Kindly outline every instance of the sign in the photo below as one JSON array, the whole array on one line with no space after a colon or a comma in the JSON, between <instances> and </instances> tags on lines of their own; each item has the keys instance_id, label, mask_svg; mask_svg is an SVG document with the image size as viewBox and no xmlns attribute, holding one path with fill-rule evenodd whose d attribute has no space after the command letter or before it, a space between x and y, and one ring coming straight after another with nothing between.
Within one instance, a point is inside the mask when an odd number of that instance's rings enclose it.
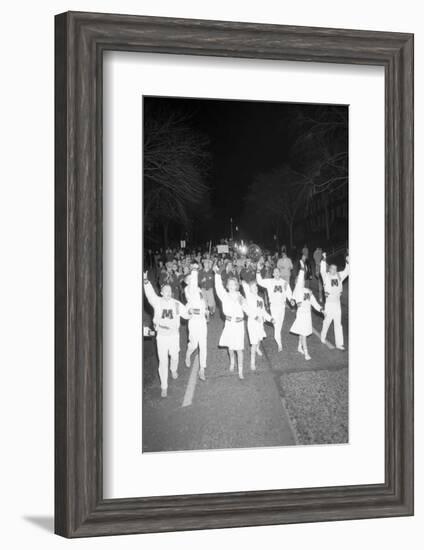
<instances>
[{"instance_id":1,"label":"sign","mask_svg":"<svg viewBox=\"0 0 424 550\"><path fill-rule=\"evenodd\" d=\"M224 254L229 252L229 246L227 245L217 245L217 250L218 254Z\"/></svg>"},{"instance_id":2,"label":"sign","mask_svg":"<svg viewBox=\"0 0 424 550\"><path fill-rule=\"evenodd\" d=\"M180 248L184 249L186 246L186 242L185 240L181 240L180 243Z\"/></svg>"}]
</instances>

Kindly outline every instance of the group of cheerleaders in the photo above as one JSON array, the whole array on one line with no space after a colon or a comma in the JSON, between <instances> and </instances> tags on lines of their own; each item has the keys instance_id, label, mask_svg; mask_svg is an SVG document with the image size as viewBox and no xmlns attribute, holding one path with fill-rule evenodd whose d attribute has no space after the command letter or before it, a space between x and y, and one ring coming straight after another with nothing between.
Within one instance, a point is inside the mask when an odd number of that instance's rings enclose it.
<instances>
[{"instance_id":1,"label":"group of cheerleaders","mask_svg":"<svg viewBox=\"0 0 424 550\"><path fill-rule=\"evenodd\" d=\"M311 360L307 344L307 338L312 332L312 320L311 307L323 315L324 319L321 341L324 344L329 325L334 320L337 348L343 350L343 334L341 328L340 298L342 291L342 282L349 272L348 258L344 270L339 272L333 264L328 271L324 252L321 267L321 272L327 304L323 308L318 302L310 289L305 287L305 267L302 260L293 292L288 282L281 277L278 269L274 270L273 279L263 279L258 268L256 279L248 283L242 280L243 295L240 291L240 284L237 279L231 277L227 280L225 289L218 266L214 266L214 281L216 294L221 302L224 319L224 326L219 342L219 346L228 348L230 364L229 369L233 372L237 363L238 379L244 380L243 363L245 324L245 314L247 318L247 328L250 344L250 369L256 371L256 355L261 356L260 344L265 335L264 322L272 323L278 351L282 352L281 332L285 316L286 302L293 307L297 307L295 320L289 331L298 335L298 351L307 360ZM153 321L156 334L162 397L167 397L169 369L174 380L178 377L178 366L180 346L179 330L181 317L188 320L188 331L189 337L185 361L186 367L191 367L191 358L194 351L199 349L199 378L204 381L207 357L207 325L209 313L203 292L198 283L199 264L193 262L190 273L186 276L185 296L187 301L185 305L173 298L171 286L165 284L157 295L147 277L147 271L144 275L145 294L154 311ZM258 286L265 288L269 296L270 312L266 310L263 298L259 295Z\"/></svg>"}]
</instances>

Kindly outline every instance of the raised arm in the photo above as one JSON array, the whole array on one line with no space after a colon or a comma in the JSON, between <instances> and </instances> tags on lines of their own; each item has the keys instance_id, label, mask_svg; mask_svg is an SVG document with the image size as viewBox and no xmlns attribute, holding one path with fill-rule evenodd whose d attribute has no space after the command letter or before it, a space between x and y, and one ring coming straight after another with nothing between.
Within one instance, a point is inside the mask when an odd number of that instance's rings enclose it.
<instances>
[{"instance_id":1,"label":"raised arm","mask_svg":"<svg viewBox=\"0 0 424 550\"><path fill-rule=\"evenodd\" d=\"M146 297L152 307L155 308L157 305L160 299L157 295L152 285L148 279L147 276L147 271L146 273L145 271L143 283L144 281L144 288Z\"/></svg>"},{"instance_id":2,"label":"raised arm","mask_svg":"<svg viewBox=\"0 0 424 550\"><path fill-rule=\"evenodd\" d=\"M185 290L185 294L188 302L191 297L195 295L195 293L198 289L198 267L196 263L192 268L189 278L189 282Z\"/></svg>"},{"instance_id":3,"label":"raised arm","mask_svg":"<svg viewBox=\"0 0 424 550\"><path fill-rule=\"evenodd\" d=\"M258 284L262 287L264 288L268 288L269 285L266 283L268 283L268 279L263 279L262 275L261 275L260 271L257 271L256 279Z\"/></svg>"},{"instance_id":4,"label":"raised arm","mask_svg":"<svg viewBox=\"0 0 424 550\"><path fill-rule=\"evenodd\" d=\"M241 283L242 287L244 291L245 297L248 298L250 291L249 284L244 280L242 280Z\"/></svg>"},{"instance_id":5,"label":"raised arm","mask_svg":"<svg viewBox=\"0 0 424 550\"><path fill-rule=\"evenodd\" d=\"M322 254L322 258L320 264L320 273L323 280L324 281L327 275L327 269L326 254L324 251Z\"/></svg>"},{"instance_id":6,"label":"raised arm","mask_svg":"<svg viewBox=\"0 0 424 550\"><path fill-rule=\"evenodd\" d=\"M222 302L225 297L226 293L226 292L223 285L221 276L219 272L215 270L215 288L217 295Z\"/></svg>"}]
</instances>

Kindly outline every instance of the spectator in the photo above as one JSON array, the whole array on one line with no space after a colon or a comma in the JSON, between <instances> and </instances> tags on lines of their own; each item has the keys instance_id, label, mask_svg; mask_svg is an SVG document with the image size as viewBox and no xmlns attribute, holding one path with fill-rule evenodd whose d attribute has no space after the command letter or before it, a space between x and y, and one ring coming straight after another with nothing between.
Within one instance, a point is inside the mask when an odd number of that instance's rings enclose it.
<instances>
[{"instance_id":1,"label":"spectator","mask_svg":"<svg viewBox=\"0 0 424 550\"><path fill-rule=\"evenodd\" d=\"M250 258L246 258L244 268L243 266L240 272L240 279L244 281L249 284L250 283L256 281L256 268L255 264L253 264Z\"/></svg>"},{"instance_id":2,"label":"spectator","mask_svg":"<svg viewBox=\"0 0 424 550\"><path fill-rule=\"evenodd\" d=\"M159 287L162 288L165 284L170 286L172 291L172 295L174 299L179 300L180 290L180 280L176 271L177 266L171 262L167 262L165 270L160 272L159 281Z\"/></svg>"},{"instance_id":3,"label":"spectator","mask_svg":"<svg viewBox=\"0 0 424 550\"><path fill-rule=\"evenodd\" d=\"M277 267L280 271L281 275L282 278L289 283L293 266L292 260L287 256L286 252L282 252L281 258L277 260Z\"/></svg>"},{"instance_id":4,"label":"spectator","mask_svg":"<svg viewBox=\"0 0 424 550\"><path fill-rule=\"evenodd\" d=\"M225 265L224 269L221 273L221 277L225 288L227 287L227 283L229 278L234 278L238 280L238 275L235 270L231 261L228 261Z\"/></svg>"},{"instance_id":5,"label":"spectator","mask_svg":"<svg viewBox=\"0 0 424 550\"><path fill-rule=\"evenodd\" d=\"M214 273L212 270L212 262L209 258L203 259L203 269L200 270L198 276L199 284L202 294L203 298L207 305L209 312L213 317L214 313L215 315L216 305L214 294Z\"/></svg>"}]
</instances>

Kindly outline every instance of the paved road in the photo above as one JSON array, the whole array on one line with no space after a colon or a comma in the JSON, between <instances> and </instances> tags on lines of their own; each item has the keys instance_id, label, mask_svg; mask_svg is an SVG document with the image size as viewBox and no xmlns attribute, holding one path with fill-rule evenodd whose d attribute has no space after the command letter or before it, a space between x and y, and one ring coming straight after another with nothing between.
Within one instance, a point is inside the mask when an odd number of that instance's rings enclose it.
<instances>
[{"instance_id":1,"label":"paved road","mask_svg":"<svg viewBox=\"0 0 424 550\"><path fill-rule=\"evenodd\" d=\"M168 399L161 399L157 368L157 361L152 342L145 344L143 374L143 452L235 448L262 447L303 444L343 443L348 441L348 354L321 344L318 337L313 334L307 339L312 360L307 362L297 351L297 337L288 332L296 314L288 308L283 329L283 352L279 353L272 337L272 327L266 327L267 337L262 344L263 356L257 358L257 372L251 372L247 332L244 364L245 380L239 381L236 372L230 373L227 350L217 348L223 322L218 314L208 324L208 356L207 379L204 383L197 378L198 361L196 357L191 368L185 367L184 361L187 338L186 326L181 326L181 348L178 381L170 379ZM313 316L314 325L319 332L322 322L320 316ZM333 339L332 327L327 337ZM344 331L347 338L347 326L345 321Z\"/></svg>"}]
</instances>

